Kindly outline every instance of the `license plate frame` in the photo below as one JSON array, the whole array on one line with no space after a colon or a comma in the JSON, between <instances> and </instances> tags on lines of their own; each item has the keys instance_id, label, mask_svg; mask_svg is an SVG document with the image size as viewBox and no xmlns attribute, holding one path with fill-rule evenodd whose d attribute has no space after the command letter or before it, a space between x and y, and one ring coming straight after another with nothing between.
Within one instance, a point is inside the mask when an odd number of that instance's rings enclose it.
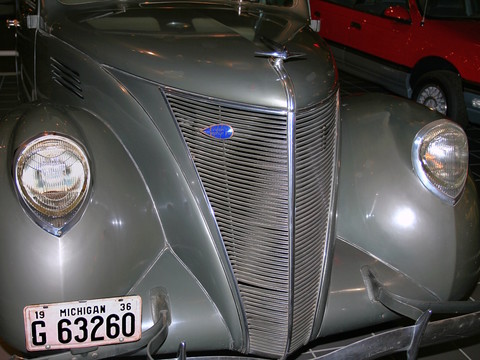
<instances>
[{"instance_id":1,"label":"license plate frame","mask_svg":"<svg viewBox=\"0 0 480 360\"><path fill-rule=\"evenodd\" d=\"M31 351L59 350L92 347L138 341L141 337L141 317L142 301L139 295L128 296L44 304L26 306L23 311L26 343L26 350Z\"/></svg>"}]
</instances>

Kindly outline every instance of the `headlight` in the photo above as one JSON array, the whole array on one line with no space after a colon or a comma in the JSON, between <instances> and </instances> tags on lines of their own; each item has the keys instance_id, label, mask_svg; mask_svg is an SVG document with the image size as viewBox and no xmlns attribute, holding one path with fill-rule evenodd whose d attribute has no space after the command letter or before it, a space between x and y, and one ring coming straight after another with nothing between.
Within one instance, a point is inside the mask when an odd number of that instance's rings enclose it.
<instances>
[{"instance_id":1,"label":"headlight","mask_svg":"<svg viewBox=\"0 0 480 360\"><path fill-rule=\"evenodd\" d=\"M416 173L424 185L433 193L443 200L451 204L455 204L463 192L468 172L468 143L466 135L462 128L453 122L446 120L439 120L425 126L416 136L412 148L412 161L414 169Z\"/></svg>"},{"instance_id":2,"label":"headlight","mask_svg":"<svg viewBox=\"0 0 480 360\"><path fill-rule=\"evenodd\" d=\"M16 156L14 175L16 188L21 198L35 216L34 220L46 230L59 237L78 211L85 199L90 186L90 166L86 153L81 146L74 141L64 136L48 134L31 140L18 150Z\"/></svg>"}]
</instances>

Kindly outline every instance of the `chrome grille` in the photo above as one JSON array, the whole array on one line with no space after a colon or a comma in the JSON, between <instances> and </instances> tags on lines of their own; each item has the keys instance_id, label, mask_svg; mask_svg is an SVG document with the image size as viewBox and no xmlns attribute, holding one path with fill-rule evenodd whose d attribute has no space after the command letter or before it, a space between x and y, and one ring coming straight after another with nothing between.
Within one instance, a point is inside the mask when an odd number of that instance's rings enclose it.
<instances>
[{"instance_id":1,"label":"chrome grille","mask_svg":"<svg viewBox=\"0 0 480 360\"><path fill-rule=\"evenodd\" d=\"M336 162L337 118L336 113L337 103L335 95L328 102L298 112L296 121L295 182L295 232L294 285L293 328L290 349L295 350L308 342L311 334L323 273L325 248L327 241L334 188L334 178Z\"/></svg>"},{"instance_id":2,"label":"chrome grille","mask_svg":"<svg viewBox=\"0 0 480 360\"><path fill-rule=\"evenodd\" d=\"M324 104L300 111L297 115L296 154L297 169L296 180L296 236L293 250L289 237L289 190L287 120L286 112L238 105L168 89L163 90L189 149L212 208L237 280L248 323L249 349L253 353L281 356L298 348L309 339L315 314L321 282L323 253L326 239L332 194L336 143L336 102L334 96ZM210 126L223 123L234 127L234 136L226 141L203 135L202 130Z\"/></svg>"}]
</instances>

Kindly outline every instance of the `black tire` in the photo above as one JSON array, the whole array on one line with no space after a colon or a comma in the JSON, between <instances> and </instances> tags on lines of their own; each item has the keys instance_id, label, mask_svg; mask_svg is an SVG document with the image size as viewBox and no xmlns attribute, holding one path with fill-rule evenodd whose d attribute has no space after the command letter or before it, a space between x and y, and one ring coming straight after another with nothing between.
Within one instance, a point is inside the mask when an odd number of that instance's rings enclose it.
<instances>
[{"instance_id":1,"label":"black tire","mask_svg":"<svg viewBox=\"0 0 480 360\"><path fill-rule=\"evenodd\" d=\"M432 71L421 76L414 86L412 99L432 109L436 110L456 122L464 128L468 125L468 118L464 99L461 76L451 71L445 71Z\"/></svg>"}]
</instances>

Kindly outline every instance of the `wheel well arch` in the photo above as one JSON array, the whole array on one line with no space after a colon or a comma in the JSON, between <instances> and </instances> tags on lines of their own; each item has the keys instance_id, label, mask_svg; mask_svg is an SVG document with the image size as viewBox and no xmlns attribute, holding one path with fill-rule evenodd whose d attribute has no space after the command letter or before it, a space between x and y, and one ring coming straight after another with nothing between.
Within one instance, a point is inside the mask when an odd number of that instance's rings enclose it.
<instances>
[{"instance_id":1,"label":"wheel well arch","mask_svg":"<svg viewBox=\"0 0 480 360\"><path fill-rule=\"evenodd\" d=\"M426 73L431 71L444 70L451 71L459 75L459 72L455 66L451 63L443 58L437 57L428 57L424 58L417 62L412 71L410 79L410 85L413 89L421 76Z\"/></svg>"}]
</instances>

